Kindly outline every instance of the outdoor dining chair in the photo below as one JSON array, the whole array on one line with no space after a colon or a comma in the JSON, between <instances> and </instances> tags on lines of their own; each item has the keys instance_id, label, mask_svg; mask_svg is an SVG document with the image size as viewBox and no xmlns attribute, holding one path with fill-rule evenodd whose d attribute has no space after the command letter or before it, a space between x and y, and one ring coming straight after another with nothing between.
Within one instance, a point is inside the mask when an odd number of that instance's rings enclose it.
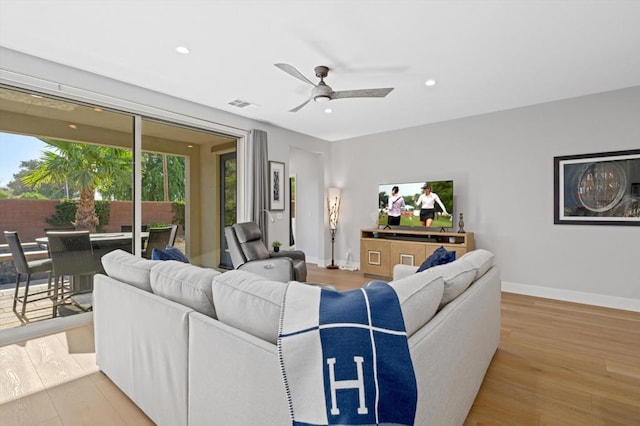
<instances>
[{"instance_id":1,"label":"outdoor dining chair","mask_svg":"<svg viewBox=\"0 0 640 426\"><path fill-rule=\"evenodd\" d=\"M145 258L150 259L152 258L153 247L164 251L169 244L172 232L172 227L159 227L157 228L148 228L148 236L147 243L145 248L142 252L142 256Z\"/></svg>"},{"instance_id":2,"label":"outdoor dining chair","mask_svg":"<svg viewBox=\"0 0 640 426\"><path fill-rule=\"evenodd\" d=\"M13 311L18 315L25 319L27 303L39 301L51 297L51 272L53 267L51 259L27 260L17 232L15 231L5 231L4 234L10 250L15 266L17 274L15 291L13 299ZM30 293L31 275L43 272L48 272L48 285L46 290L41 290ZM26 275L26 283L22 296L19 295L19 288L22 275ZM18 314L17 307L17 303L22 303L21 314Z\"/></svg>"},{"instance_id":3,"label":"outdoor dining chair","mask_svg":"<svg viewBox=\"0 0 640 426\"><path fill-rule=\"evenodd\" d=\"M171 225L167 225L171 228L170 238L169 239L168 245L169 247L173 247L175 244L178 229L178 225L176 224L169 224Z\"/></svg>"},{"instance_id":4,"label":"outdoor dining chair","mask_svg":"<svg viewBox=\"0 0 640 426\"><path fill-rule=\"evenodd\" d=\"M44 233L50 232L54 231L57 232L61 232L74 231L77 229L73 226L63 226L61 227L48 227L44 228ZM39 248L46 250L48 249L46 244L39 244Z\"/></svg>"},{"instance_id":5,"label":"outdoor dining chair","mask_svg":"<svg viewBox=\"0 0 640 426\"><path fill-rule=\"evenodd\" d=\"M82 280L91 280L96 271L89 231L75 231L71 232L47 232L49 253L53 264L54 284L53 317L57 316L59 306L66 304L73 304L84 311L90 310L91 304L78 302L75 298L78 294L90 292L92 286L82 286ZM70 290L65 292L64 286L66 276L70 284Z\"/></svg>"}]
</instances>

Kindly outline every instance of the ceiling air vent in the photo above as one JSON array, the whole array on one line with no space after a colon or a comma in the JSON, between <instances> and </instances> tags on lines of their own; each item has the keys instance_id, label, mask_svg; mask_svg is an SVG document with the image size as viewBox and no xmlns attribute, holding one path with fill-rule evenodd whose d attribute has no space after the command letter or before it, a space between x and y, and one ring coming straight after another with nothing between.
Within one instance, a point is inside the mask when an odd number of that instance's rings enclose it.
<instances>
[{"instance_id":1,"label":"ceiling air vent","mask_svg":"<svg viewBox=\"0 0 640 426\"><path fill-rule=\"evenodd\" d=\"M238 108L243 108L251 106L257 106L249 102L238 99L236 99L228 103L229 105L234 106Z\"/></svg>"}]
</instances>

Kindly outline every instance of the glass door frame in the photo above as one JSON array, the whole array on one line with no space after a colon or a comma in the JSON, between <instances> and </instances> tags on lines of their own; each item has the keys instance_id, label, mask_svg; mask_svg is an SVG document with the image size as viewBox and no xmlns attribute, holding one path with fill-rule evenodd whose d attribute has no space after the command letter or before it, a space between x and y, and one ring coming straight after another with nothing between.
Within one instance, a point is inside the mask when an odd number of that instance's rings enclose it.
<instances>
[{"instance_id":1,"label":"glass door frame","mask_svg":"<svg viewBox=\"0 0 640 426\"><path fill-rule=\"evenodd\" d=\"M220 195L219 199L220 207L220 220L219 224L220 240L220 258L219 267L225 269L233 269L233 266L230 255L228 252L228 247L224 233L224 229L226 225L225 220L226 192L226 169L224 165L227 161L234 160L236 161L236 175L238 175L237 168L237 152L228 152L230 153L221 154L219 158L219 163ZM237 193L238 189L236 184L236 203L237 201ZM238 215L236 210L236 223Z\"/></svg>"},{"instance_id":2,"label":"glass door frame","mask_svg":"<svg viewBox=\"0 0 640 426\"><path fill-rule=\"evenodd\" d=\"M142 213L141 187L142 181L140 162L142 151L142 118L148 118L191 127L232 137L237 140L237 208L238 220L247 220L250 214L247 210L248 192L246 188L248 168L247 147L249 131L146 105L66 85L5 70L0 70L0 86L12 90L17 90L59 99L65 101L86 104L108 108L134 117L134 139L133 143L134 163L133 201L134 207L134 240L138 241L141 237ZM11 341L19 342L60 332L72 328L91 323L93 319L92 311L52 321L44 321L47 325L36 323L20 327L12 335ZM139 256L142 249L139 245L134 245L134 253Z\"/></svg>"}]
</instances>

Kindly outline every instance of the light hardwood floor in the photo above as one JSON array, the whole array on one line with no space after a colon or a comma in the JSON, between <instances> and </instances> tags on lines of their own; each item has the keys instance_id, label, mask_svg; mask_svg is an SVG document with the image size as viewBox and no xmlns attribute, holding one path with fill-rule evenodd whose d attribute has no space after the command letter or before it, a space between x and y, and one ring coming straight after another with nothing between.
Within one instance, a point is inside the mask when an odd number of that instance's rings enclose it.
<instances>
[{"instance_id":1,"label":"light hardwood floor","mask_svg":"<svg viewBox=\"0 0 640 426\"><path fill-rule=\"evenodd\" d=\"M503 293L501 342L465 425L640 425L640 313L636 313ZM25 344L0 347L0 425L144 425L153 423L105 376L96 368L91 325L56 335L30 341ZM309 265L309 281L333 284L341 290L356 288L369 281L362 273L326 269Z\"/></svg>"}]
</instances>

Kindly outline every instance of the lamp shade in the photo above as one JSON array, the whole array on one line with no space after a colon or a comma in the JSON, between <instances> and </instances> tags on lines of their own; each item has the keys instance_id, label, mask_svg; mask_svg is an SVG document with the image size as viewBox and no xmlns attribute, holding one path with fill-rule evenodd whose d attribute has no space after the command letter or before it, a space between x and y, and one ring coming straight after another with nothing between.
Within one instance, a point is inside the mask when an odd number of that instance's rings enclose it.
<instances>
[{"instance_id":1,"label":"lamp shade","mask_svg":"<svg viewBox=\"0 0 640 426\"><path fill-rule=\"evenodd\" d=\"M329 217L329 228L333 230L337 229L338 220L340 203L341 194L341 190L338 188L332 188L327 189L327 201Z\"/></svg>"}]
</instances>

